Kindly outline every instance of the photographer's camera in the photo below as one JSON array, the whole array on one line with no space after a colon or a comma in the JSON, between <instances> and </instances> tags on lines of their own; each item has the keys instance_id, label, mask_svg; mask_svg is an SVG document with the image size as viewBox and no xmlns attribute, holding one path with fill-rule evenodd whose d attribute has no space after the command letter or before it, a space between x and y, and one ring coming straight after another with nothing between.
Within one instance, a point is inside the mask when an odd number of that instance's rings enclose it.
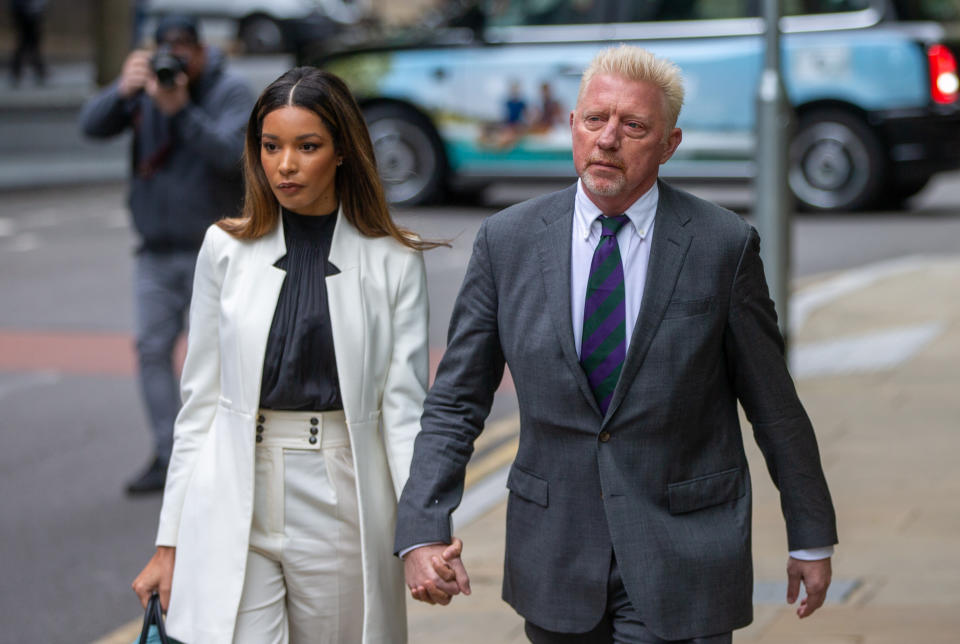
<instances>
[{"instance_id":1,"label":"photographer's camera","mask_svg":"<svg viewBox=\"0 0 960 644\"><path fill-rule=\"evenodd\" d=\"M156 52L151 59L151 68L155 74L159 85L169 88L175 86L177 75L186 71L186 62L172 52L171 48L167 46L161 46Z\"/></svg>"}]
</instances>

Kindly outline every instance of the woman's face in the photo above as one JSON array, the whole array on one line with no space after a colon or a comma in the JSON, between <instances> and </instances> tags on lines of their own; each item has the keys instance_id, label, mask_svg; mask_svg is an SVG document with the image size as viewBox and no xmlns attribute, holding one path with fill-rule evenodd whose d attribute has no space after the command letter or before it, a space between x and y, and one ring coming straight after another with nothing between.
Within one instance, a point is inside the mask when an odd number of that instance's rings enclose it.
<instances>
[{"instance_id":1,"label":"woman's face","mask_svg":"<svg viewBox=\"0 0 960 644\"><path fill-rule=\"evenodd\" d=\"M318 115L307 109L294 106L285 106L269 113L263 120L260 153L262 168L274 194L282 206L295 213L307 215L323 215L334 211L338 205L334 181L337 167L342 157L336 152L331 134Z\"/></svg>"}]
</instances>

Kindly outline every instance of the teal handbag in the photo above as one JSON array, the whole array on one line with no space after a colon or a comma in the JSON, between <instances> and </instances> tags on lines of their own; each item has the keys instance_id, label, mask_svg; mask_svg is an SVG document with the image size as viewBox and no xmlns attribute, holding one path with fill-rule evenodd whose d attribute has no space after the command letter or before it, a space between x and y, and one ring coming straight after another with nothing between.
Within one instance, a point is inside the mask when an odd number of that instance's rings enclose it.
<instances>
[{"instance_id":1,"label":"teal handbag","mask_svg":"<svg viewBox=\"0 0 960 644\"><path fill-rule=\"evenodd\" d=\"M144 616L143 626L139 638L131 644L183 644L166 634L161 608L160 601L158 593L154 592L148 601Z\"/></svg>"}]
</instances>

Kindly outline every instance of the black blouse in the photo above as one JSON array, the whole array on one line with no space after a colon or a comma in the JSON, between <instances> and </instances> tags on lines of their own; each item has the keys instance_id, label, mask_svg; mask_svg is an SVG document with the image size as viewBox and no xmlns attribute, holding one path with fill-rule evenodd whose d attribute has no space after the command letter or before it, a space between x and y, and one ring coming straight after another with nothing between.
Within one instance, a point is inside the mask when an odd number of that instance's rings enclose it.
<instances>
[{"instance_id":1,"label":"black blouse","mask_svg":"<svg viewBox=\"0 0 960 644\"><path fill-rule=\"evenodd\" d=\"M287 273L280 292L265 351L260 398L260 408L294 411L326 411L342 409L326 286L325 276L340 273L328 260L338 212L322 216L302 215L282 209L282 215L287 253L274 264Z\"/></svg>"}]
</instances>

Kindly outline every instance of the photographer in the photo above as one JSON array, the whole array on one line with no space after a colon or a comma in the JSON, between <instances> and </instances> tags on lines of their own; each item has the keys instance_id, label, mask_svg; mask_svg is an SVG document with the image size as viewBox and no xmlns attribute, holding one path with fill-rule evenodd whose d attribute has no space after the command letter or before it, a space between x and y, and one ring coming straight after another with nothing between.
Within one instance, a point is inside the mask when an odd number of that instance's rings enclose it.
<instances>
[{"instance_id":1,"label":"photographer","mask_svg":"<svg viewBox=\"0 0 960 644\"><path fill-rule=\"evenodd\" d=\"M129 204L140 243L136 252L135 272L136 340L141 390L154 439L155 455L146 469L126 486L130 494L162 491L172 443L173 424L179 408L179 393L172 363L173 346L184 327L185 314L190 300L196 255L207 227L217 219L237 215L242 199L241 159L246 121L255 98L242 79L226 71L223 53L201 41L196 20L185 16L167 16L159 20L155 33L157 52L137 50L128 55L118 80L88 101L82 110L80 124L86 135L99 138L112 137L132 128L132 175Z\"/></svg>"}]
</instances>

